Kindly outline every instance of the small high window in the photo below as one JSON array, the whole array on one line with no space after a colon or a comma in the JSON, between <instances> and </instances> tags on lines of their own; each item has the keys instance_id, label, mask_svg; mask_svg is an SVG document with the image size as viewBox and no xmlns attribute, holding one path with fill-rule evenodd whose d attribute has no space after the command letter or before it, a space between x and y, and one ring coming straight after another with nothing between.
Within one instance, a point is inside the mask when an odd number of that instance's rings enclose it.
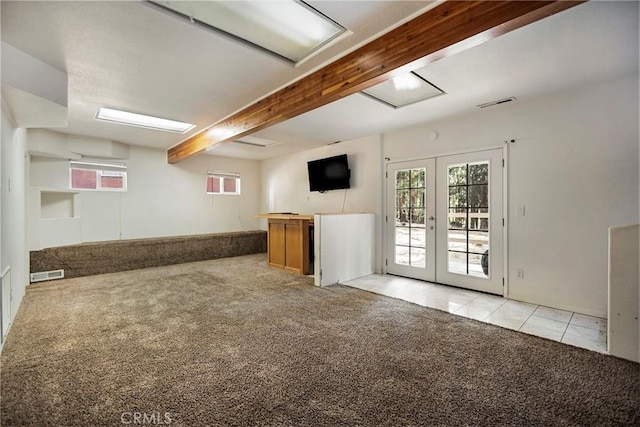
<instances>
[{"instance_id":1,"label":"small high window","mask_svg":"<svg viewBox=\"0 0 640 427\"><path fill-rule=\"evenodd\" d=\"M126 165L117 163L107 163L83 161L69 161L70 177L70 188L80 190L111 191L126 191L127 187L127 169Z\"/></svg>"},{"instance_id":2,"label":"small high window","mask_svg":"<svg viewBox=\"0 0 640 427\"><path fill-rule=\"evenodd\" d=\"M240 194L240 175L236 173L208 172L207 174L206 189L207 194L215 194L238 195Z\"/></svg>"}]
</instances>

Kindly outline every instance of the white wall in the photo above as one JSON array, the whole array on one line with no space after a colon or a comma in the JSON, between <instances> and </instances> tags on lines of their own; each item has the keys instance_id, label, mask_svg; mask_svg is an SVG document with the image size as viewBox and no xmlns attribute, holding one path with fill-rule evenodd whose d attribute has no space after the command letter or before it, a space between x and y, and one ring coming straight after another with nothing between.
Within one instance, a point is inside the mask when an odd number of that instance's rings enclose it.
<instances>
[{"instance_id":1,"label":"white wall","mask_svg":"<svg viewBox=\"0 0 640 427\"><path fill-rule=\"evenodd\" d=\"M327 213L346 212L353 213L376 213L376 219L376 271L381 271L381 259L382 235L380 217L382 198L382 172L381 141L379 136L372 136L356 140L327 146L283 157L270 159L262 161L262 195L261 212ZM347 190L336 190L323 193L309 191L307 165L308 161L347 153L351 175L351 188ZM266 220L263 220L262 228L266 230Z\"/></svg>"},{"instance_id":2,"label":"white wall","mask_svg":"<svg viewBox=\"0 0 640 427\"><path fill-rule=\"evenodd\" d=\"M627 78L531 99L520 99L515 102L482 110L469 115L384 135L384 155L393 160L424 157L503 144L505 140L515 139L516 143L508 145L508 297L515 299L605 317L607 312L607 240L608 226L637 223L639 217L638 182L638 74ZM432 130L440 133L437 141L429 141L428 136ZM524 268L524 279L516 278L516 268ZM518 206L525 205L525 216L518 216Z\"/></svg>"},{"instance_id":3,"label":"white wall","mask_svg":"<svg viewBox=\"0 0 640 427\"><path fill-rule=\"evenodd\" d=\"M66 72L56 69L49 65L2 41L0 46L2 51L1 71L2 95L11 107L12 117L17 126L23 128L48 126L46 127L63 127L67 125L68 85L68 77Z\"/></svg>"},{"instance_id":4,"label":"white wall","mask_svg":"<svg viewBox=\"0 0 640 427\"><path fill-rule=\"evenodd\" d=\"M316 286L323 286L341 283L375 273L375 213L341 214L315 214L314 219L314 273Z\"/></svg>"},{"instance_id":5,"label":"white wall","mask_svg":"<svg viewBox=\"0 0 640 427\"><path fill-rule=\"evenodd\" d=\"M265 212L288 211L306 213L341 211L343 191L333 191L326 194L309 193L307 181L306 161L347 152L354 173L353 188L347 191L345 212L376 212L376 270L380 272L383 258L382 229L383 158L388 157L393 161L423 158L505 145L504 140L516 139L515 144L508 144L508 222L508 298L604 317L607 312L607 235L609 226L639 222L639 201L638 74L622 79L514 102L446 120L385 134L352 141L262 162L263 189L261 210ZM524 279L516 278L515 270L524 269ZM518 207L525 205L525 216L517 216ZM428 139L431 131L439 132L436 141Z\"/></svg>"},{"instance_id":6,"label":"white wall","mask_svg":"<svg viewBox=\"0 0 640 427\"><path fill-rule=\"evenodd\" d=\"M80 191L74 198L75 207L78 217L70 220L40 220L40 187L62 189L69 188L68 160L33 156L30 171L30 222L46 228L30 234L30 250L75 243L85 242L253 230L259 229L259 221L252 216L259 212L260 177L258 161L203 156L198 156L173 165L167 164L166 151L162 150L130 146L127 160L128 188L126 192L104 192ZM207 195L205 189L207 171L239 172L241 176L241 196ZM77 233L61 226L62 222L78 229Z\"/></svg>"},{"instance_id":7,"label":"white wall","mask_svg":"<svg viewBox=\"0 0 640 427\"><path fill-rule=\"evenodd\" d=\"M28 253L26 247L26 185L25 181L27 172L26 133L24 129L18 128L13 119L10 111L3 98L1 111L0 190L1 194L0 211L1 232L0 237L0 273L4 272L7 267L11 267L11 320L13 320L24 295L26 286L28 282Z\"/></svg>"}]
</instances>

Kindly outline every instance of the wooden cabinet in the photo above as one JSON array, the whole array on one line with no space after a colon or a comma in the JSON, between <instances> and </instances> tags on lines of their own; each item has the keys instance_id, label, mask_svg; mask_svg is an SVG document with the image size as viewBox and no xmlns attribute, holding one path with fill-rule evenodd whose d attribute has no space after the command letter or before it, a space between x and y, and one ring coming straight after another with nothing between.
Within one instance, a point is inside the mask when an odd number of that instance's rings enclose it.
<instances>
[{"instance_id":1,"label":"wooden cabinet","mask_svg":"<svg viewBox=\"0 0 640 427\"><path fill-rule=\"evenodd\" d=\"M268 225L268 265L284 268L286 252L285 250L286 246L285 233L285 224L283 221L275 220L269 220Z\"/></svg>"},{"instance_id":2,"label":"wooden cabinet","mask_svg":"<svg viewBox=\"0 0 640 427\"><path fill-rule=\"evenodd\" d=\"M325 286L343 282L371 274L375 271L375 215L371 213L334 214L323 213L314 215L272 214L260 214L255 217L268 219L268 265L302 274L314 274L316 286Z\"/></svg>"},{"instance_id":3,"label":"wooden cabinet","mask_svg":"<svg viewBox=\"0 0 640 427\"><path fill-rule=\"evenodd\" d=\"M310 246L310 228L313 224L313 215L265 214L257 215L257 217L268 218L268 264L271 266L302 274L310 274L310 260L312 253Z\"/></svg>"}]
</instances>

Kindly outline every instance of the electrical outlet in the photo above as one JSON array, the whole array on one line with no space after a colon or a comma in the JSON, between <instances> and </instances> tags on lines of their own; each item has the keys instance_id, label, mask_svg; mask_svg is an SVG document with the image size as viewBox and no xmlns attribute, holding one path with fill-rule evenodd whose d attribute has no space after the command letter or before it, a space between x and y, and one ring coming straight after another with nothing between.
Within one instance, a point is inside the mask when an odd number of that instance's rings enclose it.
<instances>
[{"instance_id":1,"label":"electrical outlet","mask_svg":"<svg viewBox=\"0 0 640 427\"><path fill-rule=\"evenodd\" d=\"M522 268L518 268L517 270L516 268L516 274L517 278L523 279L524 277L524 270Z\"/></svg>"}]
</instances>

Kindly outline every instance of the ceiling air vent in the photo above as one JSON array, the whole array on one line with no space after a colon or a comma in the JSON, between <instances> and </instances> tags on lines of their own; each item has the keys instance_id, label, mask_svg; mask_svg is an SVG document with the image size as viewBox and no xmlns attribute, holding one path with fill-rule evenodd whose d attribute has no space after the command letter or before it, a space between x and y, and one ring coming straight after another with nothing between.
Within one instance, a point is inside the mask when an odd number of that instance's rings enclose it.
<instances>
[{"instance_id":1,"label":"ceiling air vent","mask_svg":"<svg viewBox=\"0 0 640 427\"><path fill-rule=\"evenodd\" d=\"M234 143L263 148L272 147L278 145L282 143L281 141L276 141L264 138L260 138L251 136L247 136L240 139L233 141Z\"/></svg>"},{"instance_id":2,"label":"ceiling air vent","mask_svg":"<svg viewBox=\"0 0 640 427\"><path fill-rule=\"evenodd\" d=\"M514 97L508 97L510 98L506 98L486 103L478 105L479 108L485 108L510 102L514 101L517 99Z\"/></svg>"}]
</instances>

